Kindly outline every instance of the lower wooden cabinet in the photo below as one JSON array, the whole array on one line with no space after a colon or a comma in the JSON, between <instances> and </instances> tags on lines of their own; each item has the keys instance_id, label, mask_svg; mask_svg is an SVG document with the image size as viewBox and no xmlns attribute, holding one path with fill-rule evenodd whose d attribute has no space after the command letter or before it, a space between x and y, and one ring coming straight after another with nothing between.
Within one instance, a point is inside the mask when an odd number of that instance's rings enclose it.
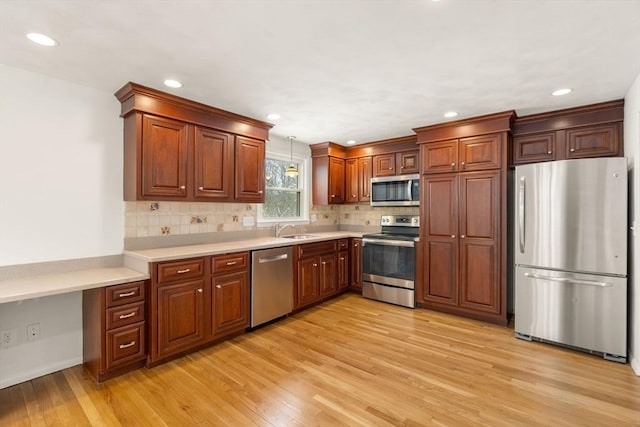
<instances>
[{"instance_id":1,"label":"lower wooden cabinet","mask_svg":"<svg viewBox=\"0 0 640 427\"><path fill-rule=\"evenodd\" d=\"M362 238L351 238L350 241L350 289L358 292L362 291Z\"/></svg>"},{"instance_id":2,"label":"lower wooden cabinet","mask_svg":"<svg viewBox=\"0 0 640 427\"><path fill-rule=\"evenodd\" d=\"M294 273L295 277L294 296L294 309L296 310L321 301L337 294L347 289L348 285L349 270L348 239L336 240L298 245L294 250Z\"/></svg>"},{"instance_id":3,"label":"lower wooden cabinet","mask_svg":"<svg viewBox=\"0 0 640 427\"><path fill-rule=\"evenodd\" d=\"M146 281L134 282L83 291L83 361L85 366L94 377L99 382L139 367L143 366L146 358L146 334L145 307Z\"/></svg>"},{"instance_id":4,"label":"lower wooden cabinet","mask_svg":"<svg viewBox=\"0 0 640 427\"><path fill-rule=\"evenodd\" d=\"M174 356L186 353L201 346L232 334L244 331L249 325L249 252L236 253L157 263L152 265L149 336L150 348L147 365L152 366Z\"/></svg>"}]
</instances>

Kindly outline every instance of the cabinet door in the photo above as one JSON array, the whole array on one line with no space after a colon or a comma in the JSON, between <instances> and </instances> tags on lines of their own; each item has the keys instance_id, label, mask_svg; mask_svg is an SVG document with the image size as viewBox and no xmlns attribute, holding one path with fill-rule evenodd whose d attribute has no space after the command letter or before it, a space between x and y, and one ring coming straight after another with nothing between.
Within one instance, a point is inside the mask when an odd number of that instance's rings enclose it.
<instances>
[{"instance_id":1,"label":"cabinet door","mask_svg":"<svg viewBox=\"0 0 640 427\"><path fill-rule=\"evenodd\" d=\"M476 170L499 169L501 166L502 134L492 134L460 139L459 150L459 171L471 171Z\"/></svg>"},{"instance_id":2,"label":"cabinet door","mask_svg":"<svg viewBox=\"0 0 640 427\"><path fill-rule=\"evenodd\" d=\"M396 153L396 170L399 175L412 174L419 173L419 150L413 150L415 151L402 152Z\"/></svg>"},{"instance_id":3,"label":"cabinet door","mask_svg":"<svg viewBox=\"0 0 640 427\"><path fill-rule=\"evenodd\" d=\"M370 202L370 182L372 175L372 164L371 157L362 157L358 159L358 183L359 189L358 193L360 202Z\"/></svg>"},{"instance_id":4,"label":"cabinet door","mask_svg":"<svg viewBox=\"0 0 640 427\"><path fill-rule=\"evenodd\" d=\"M346 251L339 251L337 259L338 263L337 274L337 285L339 291L343 290L349 287L350 282L349 265L349 252L345 250Z\"/></svg>"},{"instance_id":5,"label":"cabinet door","mask_svg":"<svg viewBox=\"0 0 640 427\"><path fill-rule=\"evenodd\" d=\"M499 258L500 224L500 183L501 171L493 172L480 172L460 174L460 181L460 287L459 306L474 310L498 314L500 310L501 281L499 271L500 262Z\"/></svg>"},{"instance_id":6,"label":"cabinet door","mask_svg":"<svg viewBox=\"0 0 640 427\"><path fill-rule=\"evenodd\" d=\"M616 124L607 124L605 125L595 126L577 129L567 130L566 136L567 144L566 158L569 159L594 157L611 156L616 156L620 155L620 148L619 126Z\"/></svg>"},{"instance_id":7,"label":"cabinet door","mask_svg":"<svg viewBox=\"0 0 640 427\"><path fill-rule=\"evenodd\" d=\"M425 220L421 232L425 242L423 266L424 270L423 297L425 302L433 302L449 305L457 305L458 273L458 208L457 204L458 196L458 179L456 175L448 174L449 175L431 176L423 178L421 191L423 203L421 204L422 216Z\"/></svg>"},{"instance_id":8,"label":"cabinet door","mask_svg":"<svg viewBox=\"0 0 640 427\"><path fill-rule=\"evenodd\" d=\"M350 264L351 268L350 285L351 289L362 290L362 239L358 238L351 239L350 252Z\"/></svg>"},{"instance_id":9,"label":"cabinet door","mask_svg":"<svg viewBox=\"0 0 640 427\"><path fill-rule=\"evenodd\" d=\"M236 136L235 151L236 151L235 166L235 199L238 201L260 203L264 203L264 178L265 156L265 146L264 141L257 140L240 136Z\"/></svg>"},{"instance_id":10,"label":"cabinet door","mask_svg":"<svg viewBox=\"0 0 640 427\"><path fill-rule=\"evenodd\" d=\"M420 149L420 153L422 164L422 173L444 173L458 170L458 139L443 141L433 143L421 144Z\"/></svg>"},{"instance_id":11,"label":"cabinet door","mask_svg":"<svg viewBox=\"0 0 640 427\"><path fill-rule=\"evenodd\" d=\"M344 203L345 199L345 163L343 159L333 157L329 157L329 189L330 195L329 204L339 204Z\"/></svg>"},{"instance_id":12,"label":"cabinet door","mask_svg":"<svg viewBox=\"0 0 640 427\"><path fill-rule=\"evenodd\" d=\"M213 277L213 293L212 316L213 334L217 336L236 331L240 331L249 326L249 280L248 271L245 270L234 273Z\"/></svg>"},{"instance_id":13,"label":"cabinet door","mask_svg":"<svg viewBox=\"0 0 640 427\"><path fill-rule=\"evenodd\" d=\"M337 290L337 286L336 255L334 254L321 255L319 260L320 264L320 272L319 276L320 286L320 296L322 297L334 294Z\"/></svg>"},{"instance_id":14,"label":"cabinet door","mask_svg":"<svg viewBox=\"0 0 640 427\"><path fill-rule=\"evenodd\" d=\"M233 135L204 128L196 127L195 132L194 155L194 194L196 198L224 201L233 199L233 164L234 152Z\"/></svg>"},{"instance_id":15,"label":"cabinet door","mask_svg":"<svg viewBox=\"0 0 640 427\"><path fill-rule=\"evenodd\" d=\"M386 154L373 156L373 176L376 177L387 176L391 176L396 174L395 163L395 153Z\"/></svg>"},{"instance_id":16,"label":"cabinet door","mask_svg":"<svg viewBox=\"0 0 640 427\"><path fill-rule=\"evenodd\" d=\"M301 307L314 302L318 300L320 296L319 281L319 271L318 258L316 257L311 258L299 259L297 267L296 307Z\"/></svg>"},{"instance_id":17,"label":"cabinet door","mask_svg":"<svg viewBox=\"0 0 640 427\"><path fill-rule=\"evenodd\" d=\"M345 161L345 192L346 190L345 202L350 203L355 203L359 201L359 193L360 187L358 169L358 159L349 159Z\"/></svg>"},{"instance_id":18,"label":"cabinet door","mask_svg":"<svg viewBox=\"0 0 640 427\"><path fill-rule=\"evenodd\" d=\"M188 155L188 124L179 121L146 115L143 115L141 189L143 197L157 196L178 199L187 197Z\"/></svg>"},{"instance_id":19,"label":"cabinet door","mask_svg":"<svg viewBox=\"0 0 640 427\"><path fill-rule=\"evenodd\" d=\"M554 132L544 133L524 136L514 137L513 142L513 164L522 164L545 161L556 160L556 136Z\"/></svg>"},{"instance_id":20,"label":"cabinet door","mask_svg":"<svg viewBox=\"0 0 640 427\"><path fill-rule=\"evenodd\" d=\"M169 285L165 285L157 287L157 322L158 356L162 357L185 351L203 342L205 338L205 297L204 292L205 284L204 279Z\"/></svg>"}]
</instances>

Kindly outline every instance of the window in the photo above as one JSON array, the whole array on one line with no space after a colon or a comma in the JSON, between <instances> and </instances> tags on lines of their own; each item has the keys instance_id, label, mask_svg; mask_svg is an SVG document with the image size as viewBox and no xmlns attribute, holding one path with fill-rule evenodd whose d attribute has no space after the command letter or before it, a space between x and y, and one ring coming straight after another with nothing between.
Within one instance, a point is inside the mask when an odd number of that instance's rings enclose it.
<instances>
[{"instance_id":1,"label":"window","mask_svg":"<svg viewBox=\"0 0 640 427\"><path fill-rule=\"evenodd\" d=\"M306 195L304 191L306 178L305 160L293 157L293 165L298 169L299 173L297 177L286 176L285 171L292 163L290 157L281 156L274 154L268 153L265 162L265 203L258 206L258 223L290 222L308 222L308 205Z\"/></svg>"}]
</instances>

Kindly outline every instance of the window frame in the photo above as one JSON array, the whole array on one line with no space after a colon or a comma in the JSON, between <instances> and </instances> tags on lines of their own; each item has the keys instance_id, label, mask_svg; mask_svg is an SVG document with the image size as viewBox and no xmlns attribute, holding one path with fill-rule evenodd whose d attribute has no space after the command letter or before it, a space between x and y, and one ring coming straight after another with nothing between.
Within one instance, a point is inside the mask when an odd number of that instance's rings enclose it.
<instances>
[{"instance_id":1,"label":"window frame","mask_svg":"<svg viewBox=\"0 0 640 427\"><path fill-rule=\"evenodd\" d=\"M300 217L277 218L265 217L263 214L263 207L264 203L258 204L256 220L258 227L265 227L272 226L279 223L304 224L309 224L309 213L310 209L309 202L310 185L311 181L310 166L310 159L293 154L293 162L299 164L298 189L300 196ZM269 159L291 162L292 158L290 155L286 155L274 152L266 151L265 161ZM268 190L265 183L265 198Z\"/></svg>"}]
</instances>

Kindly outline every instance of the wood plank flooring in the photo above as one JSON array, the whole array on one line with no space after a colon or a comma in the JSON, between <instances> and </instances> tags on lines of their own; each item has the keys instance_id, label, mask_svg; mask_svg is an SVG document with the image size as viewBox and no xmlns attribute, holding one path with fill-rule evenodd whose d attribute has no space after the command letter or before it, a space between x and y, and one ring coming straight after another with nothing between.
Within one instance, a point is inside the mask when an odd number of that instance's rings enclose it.
<instances>
[{"instance_id":1,"label":"wood plank flooring","mask_svg":"<svg viewBox=\"0 0 640 427\"><path fill-rule=\"evenodd\" d=\"M448 426L640 426L640 380L629 367L594 356L542 343L528 343L514 338L512 329L419 309L412 310L372 301L349 294L252 332L154 368L139 370L97 385L80 365L72 368L0 390L0 426L192 426L196 425L233 426L412 426L425 425Z\"/></svg>"}]
</instances>

